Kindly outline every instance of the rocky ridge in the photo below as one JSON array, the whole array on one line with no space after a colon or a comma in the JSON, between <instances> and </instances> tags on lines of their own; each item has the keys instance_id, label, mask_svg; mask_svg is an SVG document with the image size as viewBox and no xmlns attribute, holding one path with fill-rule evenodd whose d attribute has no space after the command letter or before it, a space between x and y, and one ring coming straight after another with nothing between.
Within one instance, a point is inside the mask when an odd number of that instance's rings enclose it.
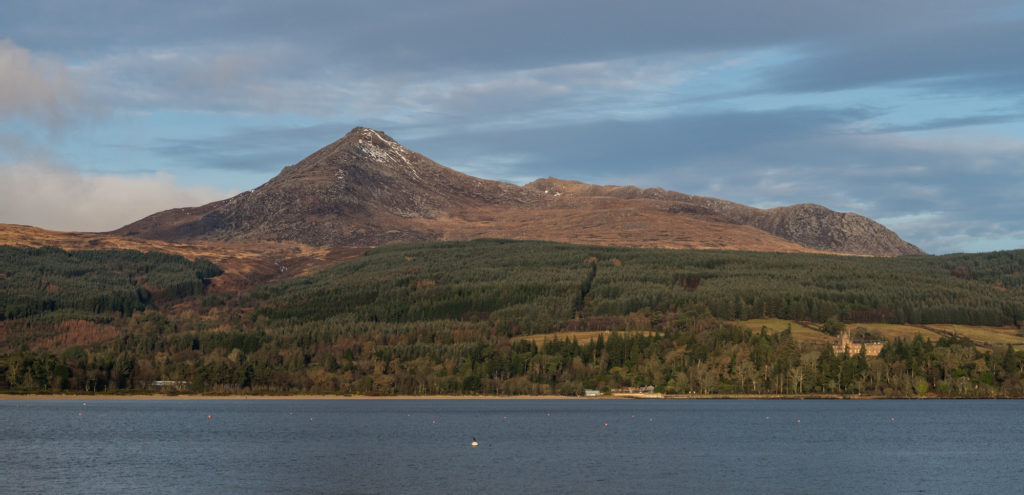
<instances>
[{"instance_id":1,"label":"rocky ridge","mask_svg":"<svg viewBox=\"0 0 1024 495\"><path fill-rule=\"evenodd\" d=\"M800 204L764 210L720 199L691 195L657 188L641 189L634 186L597 186L574 181L546 178L532 182L524 187L552 194L587 197L614 197L636 200L662 201L668 203L667 211L699 218L716 219L754 227L813 250L863 255L891 256L925 254L922 250L903 240L895 233L873 220L855 213L837 212L817 204Z\"/></svg>"}]
</instances>

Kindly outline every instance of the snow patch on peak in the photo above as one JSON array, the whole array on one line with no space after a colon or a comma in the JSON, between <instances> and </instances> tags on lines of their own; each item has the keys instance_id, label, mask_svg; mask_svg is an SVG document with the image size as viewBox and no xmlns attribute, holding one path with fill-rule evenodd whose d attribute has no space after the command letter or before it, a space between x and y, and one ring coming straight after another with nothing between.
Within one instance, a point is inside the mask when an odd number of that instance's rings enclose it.
<instances>
[{"instance_id":1,"label":"snow patch on peak","mask_svg":"<svg viewBox=\"0 0 1024 495\"><path fill-rule=\"evenodd\" d=\"M360 151L370 158L379 163L392 167L404 163L408 173L418 180L422 180L416 169L412 164L407 156L410 152L407 148L371 129L362 129L361 133L367 140L361 138L357 139L357 146Z\"/></svg>"}]
</instances>

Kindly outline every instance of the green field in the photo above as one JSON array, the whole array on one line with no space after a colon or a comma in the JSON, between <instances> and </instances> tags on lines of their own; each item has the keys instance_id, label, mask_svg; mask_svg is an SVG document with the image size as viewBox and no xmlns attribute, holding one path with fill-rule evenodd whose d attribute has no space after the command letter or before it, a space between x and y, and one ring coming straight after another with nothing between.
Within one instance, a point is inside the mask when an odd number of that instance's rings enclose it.
<instances>
[{"instance_id":1,"label":"green field","mask_svg":"<svg viewBox=\"0 0 1024 495\"><path fill-rule=\"evenodd\" d=\"M863 330L889 341L897 339L911 340L920 334L925 340L937 341L944 337L958 336L968 338L981 348L990 350L1004 348L1007 344L1024 348L1024 331L1012 326L1000 327L945 324L917 325L847 322L846 327L853 333ZM778 333L788 328L797 342L824 345L833 341L834 337L821 332L818 325L805 322L777 319L753 319L734 323L756 332L763 327L773 334Z\"/></svg>"}]
</instances>

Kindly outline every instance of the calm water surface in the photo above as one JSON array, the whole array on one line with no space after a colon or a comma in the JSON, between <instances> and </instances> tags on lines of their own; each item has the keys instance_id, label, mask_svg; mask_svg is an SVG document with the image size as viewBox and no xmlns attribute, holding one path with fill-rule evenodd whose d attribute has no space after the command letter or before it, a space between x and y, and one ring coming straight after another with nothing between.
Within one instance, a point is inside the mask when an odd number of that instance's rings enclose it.
<instances>
[{"instance_id":1,"label":"calm water surface","mask_svg":"<svg viewBox=\"0 0 1024 495\"><path fill-rule=\"evenodd\" d=\"M157 400L38 401L0 400L0 493L709 493L806 494L849 493L1020 493L1024 488L1024 401L930 401L552 400Z\"/></svg>"}]
</instances>

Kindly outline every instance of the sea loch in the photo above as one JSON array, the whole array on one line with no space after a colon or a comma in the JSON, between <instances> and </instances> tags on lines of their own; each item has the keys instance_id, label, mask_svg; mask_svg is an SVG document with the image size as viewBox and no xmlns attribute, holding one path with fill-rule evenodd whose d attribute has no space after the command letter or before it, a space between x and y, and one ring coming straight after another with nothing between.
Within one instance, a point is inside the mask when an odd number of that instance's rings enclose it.
<instances>
[{"instance_id":1,"label":"sea loch","mask_svg":"<svg viewBox=\"0 0 1024 495\"><path fill-rule=\"evenodd\" d=\"M0 400L0 481L3 493L779 493L1017 493L1024 482L1019 460L1024 454L1024 401L942 401L550 400L94 400Z\"/></svg>"}]
</instances>

